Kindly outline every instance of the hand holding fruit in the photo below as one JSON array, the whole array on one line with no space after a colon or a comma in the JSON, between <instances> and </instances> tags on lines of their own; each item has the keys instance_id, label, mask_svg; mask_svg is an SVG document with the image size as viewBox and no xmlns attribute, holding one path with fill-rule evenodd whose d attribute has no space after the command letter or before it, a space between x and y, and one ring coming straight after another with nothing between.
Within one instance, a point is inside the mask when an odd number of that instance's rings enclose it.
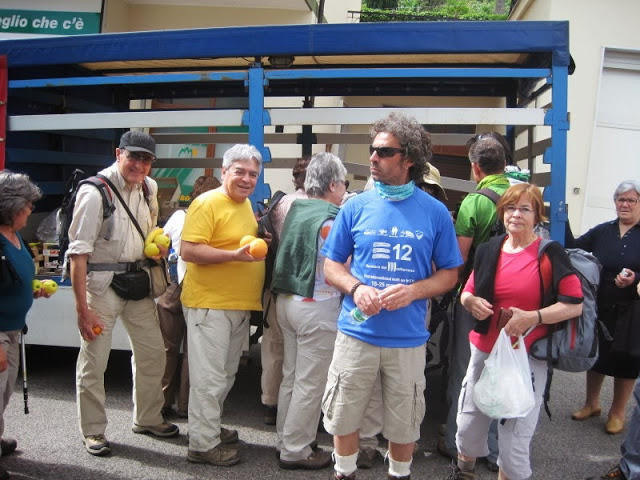
<instances>
[{"instance_id":1,"label":"hand holding fruit","mask_svg":"<svg viewBox=\"0 0 640 480\"><path fill-rule=\"evenodd\" d=\"M156 227L148 234L145 240L144 253L146 257L157 260L162 256L166 256L168 252L168 248L170 244L170 238L164 234L163 229L159 227Z\"/></svg>"},{"instance_id":2,"label":"hand holding fruit","mask_svg":"<svg viewBox=\"0 0 640 480\"><path fill-rule=\"evenodd\" d=\"M50 279L42 280L34 279L32 283L32 287L34 298L45 297L47 298L56 293L58 289L58 285L54 280Z\"/></svg>"},{"instance_id":3,"label":"hand holding fruit","mask_svg":"<svg viewBox=\"0 0 640 480\"><path fill-rule=\"evenodd\" d=\"M246 235L241 238L239 253L244 254L244 258L240 258L239 260L249 261L260 260L265 258L268 248L267 242L261 238L257 238L252 235ZM248 254L248 258L246 258Z\"/></svg>"}]
</instances>

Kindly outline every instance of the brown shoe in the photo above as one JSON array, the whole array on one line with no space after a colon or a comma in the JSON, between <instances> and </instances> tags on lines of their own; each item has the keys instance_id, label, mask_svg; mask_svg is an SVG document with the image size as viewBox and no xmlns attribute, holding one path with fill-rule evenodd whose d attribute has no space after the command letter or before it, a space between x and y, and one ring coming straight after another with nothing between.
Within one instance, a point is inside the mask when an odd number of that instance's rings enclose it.
<instances>
[{"instance_id":1,"label":"brown shoe","mask_svg":"<svg viewBox=\"0 0 640 480\"><path fill-rule=\"evenodd\" d=\"M601 413L601 408L593 408L589 406L586 406L570 415L573 420L581 421L594 416L599 416Z\"/></svg>"},{"instance_id":2,"label":"brown shoe","mask_svg":"<svg viewBox=\"0 0 640 480\"><path fill-rule=\"evenodd\" d=\"M214 448L204 452L188 450L187 460L194 463L205 463L218 466L229 466L237 464L240 460L237 449L226 446L221 443Z\"/></svg>"},{"instance_id":3,"label":"brown shoe","mask_svg":"<svg viewBox=\"0 0 640 480\"><path fill-rule=\"evenodd\" d=\"M619 465L617 465L609 470L609 471L601 476L595 477L589 477L585 480L626 480L626 478L622 472Z\"/></svg>"},{"instance_id":4,"label":"brown shoe","mask_svg":"<svg viewBox=\"0 0 640 480\"><path fill-rule=\"evenodd\" d=\"M150 426L143 426L135 424L132 428L132 432L140 434L149 434L158 437L166 438L175 436L179 433L179 429L176 424L168 423L162 423L162 424Z\"/></svg>"},{"instance_id":5,"label":"brown shoe","mask_svg":"<svg viewBox=\"0 0 640 480\"><path fill-rule=\"evenodd\" d=\"M221 443L225 445L236 443L239 441L238 431L236 430L227 429L221 426L221 431L220 435Z\"/></svg>"},{"instance_id":6,"label":"brown shoe","mask_svg":"<svg viewBox=\"0 0 640 480\"><path fill-rule=\"evenodd\" d=\"M608 419L605 426L605 431L609 434L613 435L618 434L623 431L624 427L624 420L612 415Z\"/></svg>"},{"instance_id":7,"label":"brown shoe","mask_svg":"<svg viewBox=\"0 0 640 480\"><path fill-rule=\"evenodd\" d=\"M316 470L328 467L331 463L331 455L323 450L319 449L314 451L305 459L294 461L287 461L280 458L279 463L280 468L290 470L299 469L312 470Z\"/></svg>"},{"instance_id":8,"label":"brown shoe","mask_svg":"<svg viewBox=\"0 0 640 480\"><path fill-rule=\"evenodd\" d=\"M100 435L88 435L84 437L83 441L86 451L92 455L99 456L103 456L108 455L111 451L109 443L104 435L98 434Z\"/></svg>"},{"instance_id":9,"label":"brown shoe","mask_svg":"<svg viewBox=\"0 0 640 480\"><path fill-rule=\"evenodd\" d=\"M475 473L461 470L455 463L451 463L451 470L446 480L475 480L476 478Z\"/></svg>"}]
</instances>

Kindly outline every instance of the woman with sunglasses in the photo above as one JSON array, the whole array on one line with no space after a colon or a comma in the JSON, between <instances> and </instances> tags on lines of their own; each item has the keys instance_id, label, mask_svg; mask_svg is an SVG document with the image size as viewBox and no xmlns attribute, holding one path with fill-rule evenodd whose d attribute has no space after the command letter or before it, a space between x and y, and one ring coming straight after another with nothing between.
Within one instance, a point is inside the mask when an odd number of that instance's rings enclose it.
<instances>
[{"instance_id":1,"label":"woman with sunglasses","mask_svg":"<svg viewBox=\"0 0 640 480\"><path fill-rule=\"evenodd\" d=\"M504 222L506 234L494 237L479 246L474 257L474 267L461 295L462 306L477 320L469 336L471 354L466 374L463 380L458 403L456 444L458 455L449 480L471 480L476 478L474 471L476 458L486 456L489 452L487 441L489 427L492 420L478 409L473 399L475 386L484 368L484 362L488 358L502 328L511 336L525 335L524 342L527 352L534 342L548 335L550 325L578 316L582 310L582 291L580 281L572 268L567 254L559 243L553 242L544 251L552 266L553 280L551 301L543 298L538 253L541 240L533 229L543 218L544 205L540 190L534 184L522 183L510 187L502 196L497 205L497 214ZM498 480L522 480L531 478L530 445L537 423L547 376L547 363L528 356L535 396L535 407L526 417L502 420L498 426Z\"/></svg>"},{"instance_id":2,"label":"woman with sunglasses","mask_svg":"<svg viewBox=\"0 0 640 480\"><path fill-rule=\"evenodd\" d=\"M599 319L609 331L611 338L615 340L617 319L628 303L635 299L635 288L640 278L640 214L640 181L628 180L619 184L613 195L617 218L596 226L577 239L569 238L566 245L583 249L592 252L602 264L601 277L598 294L598 311ZM572 414L573 420L583 420L601 414L600 392L605 376L614 376L613 399L605 426L605 431L610 434L618 434L624 429L625 409L640 371L640 357L630 355L624 351L613 351L612 346L616 341L607 340L599 328L599 359L593 367L586 375L586 400L584 406ZM629 341L640 342L640 337Z\"/></svg>"}]
</instances>

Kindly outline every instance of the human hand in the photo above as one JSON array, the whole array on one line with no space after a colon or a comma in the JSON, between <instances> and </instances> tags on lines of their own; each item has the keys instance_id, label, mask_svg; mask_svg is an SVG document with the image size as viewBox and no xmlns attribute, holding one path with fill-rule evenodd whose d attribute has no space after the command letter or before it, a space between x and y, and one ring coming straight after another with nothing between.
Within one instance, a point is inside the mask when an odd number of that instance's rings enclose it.
<instances>
[{"instance_id":1,"label":"human hand","mask_svg":"<svg viewBox=\"0 0 640 480\"><path fill-rule=\"evenodd\" d=\"M41 289L35 290L33 292L33 297L36 298L42 298L40 297L49 298L51 295L45 289L44 287L39 288Z\"/></svg>"},{"instance_id":2,"label":"human hand","mask_svg":"<svg viewBox=\"0 0 640 480\"><path fill-rule=\"evenodd\" d=\"M534 326L538 323L538 319L536 311L527 311L514 307L509 307L513 314L504 327L506 333L511 336L516 336L523 335L530 327Z\"/></svg>"},{"instance_id":3,"label":"human hand","mask_svg":"<svg viewBox=\"0 0 640 480\"><path fill-rule=\"evenodd\" d=\"M0 345L0 372L3 372L7 370L8 366L8 362L6 352Z\"/></svg>"},{"instance_id":4,"label":"human hand","mask_svg":"<svg viewBox=\"0 0 640 480\"><path fill-rule=\"evenodd\" d=\"M233 261L251 262L256 261L260 261L265 258L254 258L249 252L250 246L249 242L243 246L233 251L232 258Z\"/></svg>"},{"instance_id":5,"label":"human hand","mask_svg":"<svg viewBox=\"0 0 640 480\"><path fill-rule=\"evenodd\" d=\"M97 314L90 310L88 310L82 314L78 313L78 326L80 333L81 337L87 341L93 341L99 335L92 329L97 325L100 329L100 333L105 328L103 323Z\"/></svg>"},{"instance_id":6,"label":"human hand","mask_svg":"<svg viewBox=\"0 0 640 480\"><path fill-rule=\"evenodd\" d=\"M409 285L400 284L396 284L387 287L380 292L379 297L382 308L391 311L406 307L413 301L412 291Z\"/></svg>"},{"instance_id":7,"label":"human hand","mask_svg":"<svg viewBox=\"0 0 640 480\"><path fill-rule=\"evenodd\" d=\"M481 321L487 319L494 313L492 304L483 298L472 295L467 295L464 299L463 304L464 308L475 318Z\"/></svg>"},{"instance_id":8,"label":"human hand","mask_svg":"<svg viewBox=\"0 0 640 480\"><path fill-rule=\"evenodd\" d=\"M631 269L623 268L619 274L615 277L614 281L615 285L619 288L625 288L633 284L635 280L635 274Z\"/></svg>"},{"instance_id":9,"label":"human hand","mask_svg":"<svg viewBox=\"0 0 640 480\"><path fill-rule=\"evenodd\" d=\"M354 294L354 301L359 310L366 315L370 316L378 314L382 308L382 303L379 297L380 293L379 289L363 284L357 288Z\"/></svg>"}]
</instances>

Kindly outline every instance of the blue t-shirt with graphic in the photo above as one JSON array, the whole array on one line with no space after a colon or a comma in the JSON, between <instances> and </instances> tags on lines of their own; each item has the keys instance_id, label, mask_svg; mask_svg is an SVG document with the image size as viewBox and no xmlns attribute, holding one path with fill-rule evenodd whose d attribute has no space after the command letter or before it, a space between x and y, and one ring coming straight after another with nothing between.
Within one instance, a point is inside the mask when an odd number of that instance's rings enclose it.
<instances>
[{"instance_id":1,"label":"blue t-shirt with graphic","mask_svg":"<svg viewBox=\"0 0 640 480\"><path fill-rule=\"evenodd\" d=\"M336 262L344 263L352 255L351 273L362 282L381 290L393 284L411 284L432 276L432 261L438 269L456 268L463 263L458 246L453 223L449 213L444 205L417 187L410 197L401 201L392 201L381 198L375 190L368 191L351 199L341 208L322 251L323 255ZM355 306L352 296L345 295L337 327L341 332L371 344L384 347L414 347L424 344L429 337L425 322L427 300L414 301L406 307L392 312L384 310L358 325L350 320L350 312Z\"/></svg>"}]
</instances>

